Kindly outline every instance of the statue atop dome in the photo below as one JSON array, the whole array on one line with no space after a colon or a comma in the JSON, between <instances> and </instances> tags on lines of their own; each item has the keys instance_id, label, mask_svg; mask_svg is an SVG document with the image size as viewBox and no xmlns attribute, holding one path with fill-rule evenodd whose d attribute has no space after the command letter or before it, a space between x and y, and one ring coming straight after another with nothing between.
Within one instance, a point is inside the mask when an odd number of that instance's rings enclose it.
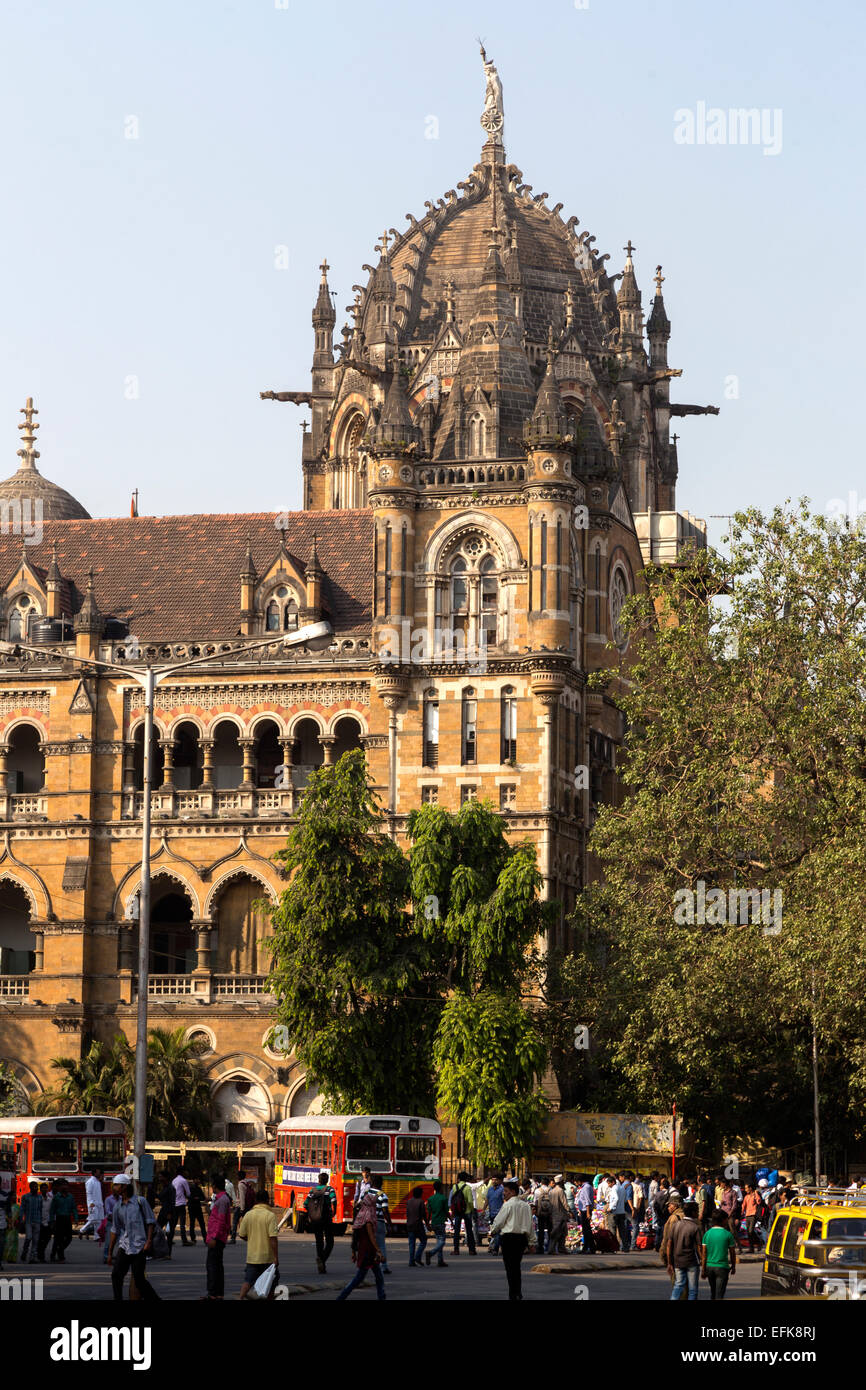
<instances>
[{"instance_id":1,"label":"statue atop dome","mask_svg":"<svg viewBox=\"0 0 866 1390\"><path fill-rule=\"evenodd\" d=\"M480 119L483 128L487 134L489 142L499 146L504 145L504 114L502 84L497 70L492 60L488 60L484 46L480 42L480 51L487 81L484 110Z\"/></svg>"}]
</instances>

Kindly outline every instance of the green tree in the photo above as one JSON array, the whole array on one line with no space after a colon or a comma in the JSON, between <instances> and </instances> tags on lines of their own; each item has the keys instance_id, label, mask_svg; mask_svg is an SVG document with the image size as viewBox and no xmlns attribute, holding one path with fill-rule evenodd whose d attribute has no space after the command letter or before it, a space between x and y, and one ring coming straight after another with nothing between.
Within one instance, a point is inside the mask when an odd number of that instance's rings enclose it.
<instances>
[{"instance_id":1,"label":"green tree","mask_svg":"<svg viewBox=\"0 0 866 1390\"><path fill-rule=\"evenodd\" d=\"M438 1079L437 1099L444 1116L464 1129L471 1154L481 1163L503 1163L528 1154L549 1105L539 1083L549 1055L538 1024L535 1007L525 999L537 987L542 967L536 944L547 927L551 908L540 901L541 881L532 844L510 844L501 818L487 805L470 799L454 815L437 806L424 806L409 817L411 885L414 908L425 938L434 947L441 986L445 995L434 1051Z\"/></svg>"},{"instance_id":2,"label":"green tree","mask_svg":"<svg viewBox=\"0 0 866 1390\"><path fill-rule=\"evenodd\" d=\"M352 1112L432 1113L438 1104L448 1119L464 1126L472 1152L481 1162L527 1153L547 1105L538 1083L547 1057L532 1011L520 1004L523 993L537 982L540 964L533 945L547 923L533 847L508 844L501 819L488 807L470 801L453 816L440 807L425 807L409 816L409 857L381 830L382 813L371 792L363 753L345 754L336 766L319 769L310 779L297 824L280 856L291 878L272 913L272 987L278 999L274 1022L285 1028L310 1079L320 1084L331 1107Z\"/></svg>"},{"instance_id":3,"label":"green tree","mask_svg":"<svg viewBox=\"0 0 866 1390\"><path fill-rule=\"evenodd\" d=\"M183 1027L174 1030L152 1029L148 1035L147 1107L147 1136L149 1140L194 1140L208 1137L212 1115L211 1089L197 1043L187 1038ZM123 1119L131 1129L134 1109L134 1049L123 1035L117 1035L109 1042L93 1041L80 1059L59 1057L51 1062L61 1079L56 1087L39 1098L35 1108L40 1114L108 1114Z\"/></svg>"},{"instance_id":4,"label":"green tree","mask_svg":"<svg viewBox=\"0 0 866 1390\"><path fill-rule=\"evenodd\" d=\"M19 1113L19 1102L13 1076L6 1064L0 1060L0 1117Z\"/></svg>"},{"instance_id":5,"label":"green tree","mask_svg":"<svg viewBox=\"0 0 866 1390\"><path fill-rule=\"evenodd\" d=\"M285 848L278 855L290 877L278 904L271 909L273 962L270 984L278 999L274 1021L285 1028L310 1080L320 1083L329 1104L339 1112L429 1112L433 1105L432 1046L437 1020L436 996L429 986L430 952L409 909L409 867L399 847L381 831L381 813L371 790L362 751L345 754L334 767L323 767L311 775L298 819Z\"/></svg>"},{"instance_id":6,"label":"green tree","mask_svg":"<svg viewBox=\"0 0 866 1390\"><path fill-rule=\"evenodd\" d=\"M762 1133L769 1142L791 1144L810 1135L812 1033L817 1043L826 1136L835 1145L864 1130L866 966L861 927L866 892L866 540L859 532L811 515L804 504L735 517L730 559L700 554L677 568L649 570L647 592L631 601L623 617L630 634L628 683L615 692L628 727L624 776L630 792L621 807L602 807L590 841L606 883L586 899L578 917L577 973L585 976L593 1046L570 1075L579 1093L598 1105L631 1101L629 1108L667 1108L673 1100L707 1142L742 1132ZM709 904L703 925L685 919L687 902L702 887ZM752 898L748 921L730 921L747 905L731 894L769 894L763 913Z\"/></svg>"}]
</instances>

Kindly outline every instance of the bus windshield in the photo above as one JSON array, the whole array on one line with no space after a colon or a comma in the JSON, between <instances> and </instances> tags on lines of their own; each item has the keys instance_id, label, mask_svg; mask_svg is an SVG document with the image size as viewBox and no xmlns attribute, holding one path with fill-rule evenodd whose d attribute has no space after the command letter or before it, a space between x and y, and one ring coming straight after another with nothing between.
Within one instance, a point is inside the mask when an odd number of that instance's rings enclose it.
<instances>
[{"instance_id":1,"label":"bus windshield","mask_svg":"<svg viewBox=\"0 0 866 1390\"><path fill-rule=\"evenodd\" d=\"M848 1237L861 1239L866 1238L866 1218L858 1217L830 1219L827 1224L827 1238L839 1239L839 1246L829 1249L827 1256L828 1263L866 1263L866 1247L858 1246L845 1247L843 1238Z\"/></svg>"},{"instance_id":2,"label":"bus windshield","mask_svg":"<svg viewBox=\"0 0 866 1390\"><path fill-rule=\"evenodd\" d=\"M424 1174L428 1167L430 1159L435 1158L437 1150L437 1141L434 1136L398 1136L396 1140L396 1162L395 1166L397 1174Z\"/></svg>"},{"instance_id":3,"label":"bus windshield","mask_svg":"<svg viewBox=\"0 0 866 1390\"><path fill-rule=\"evenodd\" d=\"M112 1167L117 1172L123 1165L125 1151L124 1138L119 1136L86 1136L82 1138L82 1168L85 1172L94 1167Z\"/></svg>"},{"instance_id":4,"label":"bus windshield","mask_svg":"<svg viewBox=\"0 0 866 1390\"><path fill-rule=\"evenodd\" d=\"M74 1172L78 1170L78 1139L50 1136L33 1138L33 1171L61 1170Z\"/></svg>"},{"instance_id":5,"label":"bus windshield","mask_svg":"<svg viewBox=\"0 0 866 1390\"><path fill-rule=\"evenodd\" d=\"M365 1166L376 1172L391 1172L390 1141L388 1135L365 1134L348 1134L346 1145L346 1167L348 1171L360 1172Z\"/></svg>"}]
</instances>

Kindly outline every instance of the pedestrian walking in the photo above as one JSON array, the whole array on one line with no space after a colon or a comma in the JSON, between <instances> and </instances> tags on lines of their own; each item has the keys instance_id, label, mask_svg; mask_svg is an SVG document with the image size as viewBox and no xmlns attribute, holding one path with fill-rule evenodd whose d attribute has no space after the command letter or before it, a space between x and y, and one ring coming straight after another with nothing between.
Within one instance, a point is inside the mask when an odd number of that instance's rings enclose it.
<instances>
[{"instance_id":1,"label":"pedestrian walking","mask_svg":"<svg viewBox=\"0 0 866 1390\"><path fill-rule=\"evenodd\" d=\"M736 1240L730 1229L729 1220L722 1208L713 1215L710 1227L704 1236L701 1249L702 1277L707 1278L710 1286L710 1297L712 1301L723 1300L729 1279L736 1271L737 1256L736 1251Z\"/></svg>"},{"instance_id":2,"label":"pedestrian walking","mask_svg":"<svg viewBox=\"0 0 866 1390\"><path fill-rule=\"evenodd\" d=\"M111 1191L105 1199L104 1239L103 1254L103 1263L108 1264L108 1253L110 1245L112 1224L111 1220L114 1208L120 1196L119 1188L113 1185Z\"/></svg>"},{"instance_id":3,"label":"pedestrian walking","mask_svg":"<svg viewBox=\"0 0 866 1390\"><path fill-rule=\"evenodd\" d=\"M31 1178L28 1184L28 1193L23 1197L21 1205L21 1216L24 1222L25 1241L21 1254L21 1263L36 1263L42 1220L42 1196L39 1190L38 1180Z\"/></svg>"},{"instance_id":4,"label":"pedestrian walking","mask_svg":"<svg viewBox=\"0 0 866 1390\"><path fill-rule=\"evenodd\" d=\"M19 1240L21 1217L21 1205L17 1200L13 1189L9 1195L6 1206L6 1222L5 1239L3 1249L3 1262L8 1263L16 1263L18 1259Z\"/></svg>"},{"instance_id":5,"label":"pedestrian walking","mask_svg":"<svg viewBox=\"0 0 866 1390\"><path fill-rule=\"evenodd\" d=\"M239 1168L236 1198L232 1218L231 1243L236 1243L239 1224L243 1216L252 1209L255 1198L255 1183L252 1179L248 1178L245 1170Z\"/></svg>"},{"instance_id":6,"label":"pedestrian walking","mask_svg":"<svg viewBox=\"0 0 866 1390\"><path fill-rule=\"evenodd\" d=\"M550 1195L550 1186L546 1179L542 1179L535 1189L532 1201L536 1219L536 1248L539 1255L547 1252L549 1244L552 1215Z\"/></svg>"},{"instance_id":7,"label":"pedestrian walking","mask_svg":"<svg viewBox=\"0 0 866 1390\"><path fill-rule=\"evenodd\" d=\"M746 1182L742 1207L742 1215L745 1222L746 1233L749 1243L749 1250L752 1254L759 1246L755 1233L755 1227L763 1204L759 1193L752 1183Z\"/></svg>"},{"instance_id":8,"label":"pedestrian walking","mask_svg":"<svg viewBox=\"0 0 866 1390\"><path fill-rule=\"evenodd\" d=\"M376 1237L377 1245L382 1257L382 1274L391 1274L387 1256L386 1237L393 1235L393 1226L391 1220L389 1201L387 1195L381 1186L381 1180L378 1176L374 1179L371 1174L369 1192L373 1193L376 1204L377 1216L377 1228Z\"/></svg>"},{"instance_id":9,"label":"pedestrian walking","mask_svg":"<svg viewBox=\"0 0 866 1390\"><path fill-rule=\"evenodd\" d=\"M627 1253L631 1250L633 1222L632 1200L633 1196L633 1184L629 1173L623 1172L617 1177L621 1192L622 1212L617 1215L617 1232L620 1243L620 1248L623 1253Z\"/></svg>"},{"instance_id":10,"label":"pedestrian walking","mask_svg":"<svg viewBox=\"0 0 866 1390\"><path fill-rule=\"evenodd\" d=\"M207 1300L222 1300L224 1296L224 1266L223 1261L225 1246L230 1234L232 1215L232 1207L226 1191L226 1177L216 1173L212 1178L212 1187L214 1194L211 1204L206 1234L207 1258L206 1257Z\"/></svg>"},{"instance_id":11,"label":"pedestrian walking","mask_svg":"<svg viewBox=\"0 0 866 1390\"><path fill-rule=\"evenodd\" d=\"M474 1256L476 1252L472 1215L473 1207L472 1193L467 1172L461 1170L449 1195L449 1207L453 1224L453 1255L458 1256L460 1252L461 1225L465 1226L467 1248L469 1253Z\"/></svg>"},{"instance_id":12,"label":"pedestrian walking","mask_svg":"<svg viewBox=\"0 0 866 1390\"><path fill-rule=\"evenodd\" d=\"M423 1267L422 1256L427 1243L427 1231L428 1213L423 1193L423 1187L417 1185L412 1191L406 1202L406 1228L409 1250L409 1267Z\"/></svg>"},{"instance_id":13,"label":"pedestrian walking","mask_svg":"<svg viewBox=\"0 0 866 1390\"><path fill-rule=\"evenodd\" d=\"M175 1203L175 1191L169 1172L164 1172L160 1179L158 1196L159 1210L157 1221L160 1227L164 1230L168 1227L167 1235L168 1249L170 1259L177 1220L177 1213Z\"/></svg>"},{"instance_id":14,"label":"pedestrian walking","mask_svg":"<svg viewBox=\"0 0 866 1390\"><path fill-rule=\"evenodd\" d=\"M246 1299L251 1287L272 1264L277 1268L268 1298L272 1298L279 1276L278 1237L276 1217L269 1204L269 1195L265 1190L255 1192L252 1206L241 1219L238 1230L239 1238L247 1243L246 1261L240 1295L241 1300Z\"/></svg>"},{"instance_id":15,"label":"pedestrian walking","mask_svg":"<svg viewBox=\"0 0 866 1390\"><path fill-rule=\"evenodd\" d=\"M112 1185L120 1189L120 1198L112 1213L112 1230L107 1262L112 1268L113 1301L123 1302L123 1287L126 1274L131 1271L133 1281L140 1297L148 1301L156 1301L160 1298L146 1277L146 1257L152 1246L155 1216L145 1198L133 1194L131 1180L127 1174L121 1173L114 1177Z\"/></svg>"},{"instance_id":16,"label":"pedestrian walking","mask_svg":"<svg viewBox=\"0 0 866 1390\"><path fill-rule=\"evenodd\" d=\"M187 1206L189 1218L189 1233L190 1243L194 1245L196 1241L196 1226L200 1231L202 1240L206 1242L206 1225L203 1212L205 1197L204 1192L197 1178L189 1181L189 1196Z\"/></svg>"},{"instance_id":17,"label":"pedestrian walking","mask_svg":"<svg viewBox=\"0 0 866 1390\"><path fill-rule=\"evenodd\" d=\"M486 1208L491 1228L488 1243L488 1253L492 1255L499 1255L499 1235L493 1233L492 1226L506 1198L506 1193L503 1183L503 1175L499 1173L494 1173L486 1193Z\"/></svg>"},{"instance_id":18,"label":"pedestrian walking","mask_svg":"<svg viewBox=\"0 0 866 1390\"><path fill-rule=\"evenodd\" d=\"M306 1224L315 1237L317 1267L319 1274L327 1274L326 1266L334 1247L333 1224L337 1209L337 1200L336 1193L330 1183L329 1174L325 1171L320 1171L317 1185L311 1189L305 1200Z\"/></svg>"},{"instance_id":19,"label":"pedestrian walking","mask_svg":"<svg viewBox=\"0 0 866 1390\"><path fill-rule=\"evenodd\" d=\"M375 1280L378 1300L385 1300L386 1294L382 1268L384 1257L377 1242L378 1215L375 1191L371 1188L366 1191L359 1202L352 1225L353 1241L352 1259L356 1266L356 1273L337 1296L337 1301L345 1300L364 1280L368 1270L372 1270Z\"/></svg>"},{"instance_id":20,"label":"pedestrian walking","mask_svg":"<svg viewBox=\"0 0 866 1390\"><path fill-rule=\"evenodd\" d=\"M567 1199L564 1187L564 1175L560 1173L555 1176L552 1184L549 1188L550 1220L548 1251L552 1254L564 1254L569 1212Z\"/></svg>"},{"instance_id":21,"label":"pedestrian walking","mask_svg":"<svg viewBox=\"0 0 866 1390\"><path fill-rule=\"evenodd\" d=\"M641 1225L645 1221L646 1207L646 1192L643 1181L639 1174L632 1178L632 1193L630 1203L630 1212L631 1230L630 1249L637 1250L637 1241Z\"/></svg>"},{"instance_id":22,"label":"pedestrian walking","mask_svg":"<svg viewBox=\"0 0 866 1390\"><path fill-rule=\"evenodd\" d=\"M428 1208L431 1228L436 1242L431 1250L425 1250L425 1262L428 1268L433 1257L437 1256L437 1267L447 1267L443 1257L443 1253L446 1241L446 1229L449 1206L449 1200L444 1191L443 1183L439 1178L433 1181L433 1191L428 1201Z\"/></svg>"},{"instance_id":23,"label":"pedestrian walking","mask_svg":"<svg viewBox=\"0 0 866 1390\"><path fill-rule=\"evenodd\" d=\"M666 1177L661 1177L658 1181L654 1197L652 1201L652 1208L655 1227L655 1251L660 1251L662 1243L664 1230L669 1216L668 1207L670 1193Z\"/></svg>"},{"instance_id":24,"label":"pedestrian walking","mask_svg":"<svg viewBox=\"0 0 866 1390\"><path fill-rule=\"evenodd\" d=\"M93 1169L85 1185L85 1194L87 1206L87 1220L78 1232L79 1240L92 1231L94 1240L99 1242L100 1238L98 1231L104 1217L103 1185L100 1171Z\"/></svg>"},{"instance_id":25,"label":"pedestrian walking","mask_svg":"<svg viewBox=\"0 0 866 1390\"><path fill-rule=\"evenodd\" d=\"M37 1250L37 1258L40 1263L45 1263L45 1259L47 1246L52 1234L52 1229L50 1213L53 1196L51 1188L54 1185L44 1181L40 1183L40 1193L42 1200L42 1217Z\"/></svg>"},{"instance_id":26,"label":"pedestrian walking","mask_svg":"<svg viewBox=\"0 0 866 1390\"><path fill-rule=\"evenodd\" d=\"M682 1218L675 1223L667 1247L668 1270L673 1282L670 1301L679 1301L684 1290L688 1289L688 1301L695 1301L698 1297L703 1235L698 1217L698 1207L696 1202L688 1202L684 1205Z\"/></svg>"},{"instance_id":27,"label":"pedestrian walking","mask_svg":"<svg viewBox=\"0 0 866 1390\"><path fill-rule=\"evenodd\" d=\"M614 1176L610 1178L606 1198L605 1223L608 1230L614 1239L616 1249L621 1249L624 1238L625 1220L625 1198L623 1186Z\"/></svg>"},{"instance_id":28,"label":"pedestrian walking","mask_svg":"<svg viewBox=\"0 0 866 1390\"><path fill-rule=\"evenodd\" d=\"M582 1249L584 1254L593 1254L597 1251L592 1228L591 1218L595 1203L595 1194L591 1181L585 1174L577 1191L576 1202L577 1212L582 1234Z\"/></svg>"},{"instance_id":29,"label":"pedestrian walking","mask_svg":"<svg viewBox=\"0 0 866 1390\"><path fill-rule=\"evenodd\" d=\"M175 1220L180 1229L181 1241L183 1246L188 1246L190 1242L187 1237L187 1211L190 1192L189 1184L185 1176L183 1167L179 1166L172 1182L176 1216Z\"/></svg>"},{"instance_id":30,"label":"pedestrian walking","mask_svg":"<svg viewBox=\"0 0 866 1390\"><path fill-rule=\"evenodd\" d=\"M54 1230L54 1235L51 1248L50 1262L66 1262L65 1251L73 1239L73 1224L75 1213L75 1202L66 1180L62 1179L55 1184L50 1213L50 1217Z\"/></svg>"},{"instance_id":31,"label":"pedestrian walking","mask_svg":"<svg viewBox=\"0 0 866 1390\"><path fill-rule=\"evenodd\" d=\"M528 1246L532 1228L532 1215L530 1205L519 1197L520 1185L516 1178L509 1177L504 1180L505 1200L490 1230L498 1236L506 1275L509 1301L522 1301L521 1259Z\"/></svg>"},{"instance_id":32,"label":"pedestrian walking","mask_svg":"<svg viewBox=\"0 0 866 1390\"><path fill-rule=\"evenodd\" d=\"M732 1180L724 1179L720 1199L718 1203L719 1208L725 1215L731 1232L735 1237L739 1223L738 1204Z\"/></svg>"}]
</instances>

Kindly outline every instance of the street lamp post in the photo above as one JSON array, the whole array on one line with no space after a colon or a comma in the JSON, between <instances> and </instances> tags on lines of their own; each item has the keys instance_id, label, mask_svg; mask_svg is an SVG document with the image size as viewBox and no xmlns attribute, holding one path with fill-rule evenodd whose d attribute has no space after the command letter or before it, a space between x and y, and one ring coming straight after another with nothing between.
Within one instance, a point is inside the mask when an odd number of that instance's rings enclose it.
<instances>
[{"instance_id":1,"label":"street lamp post","mask_svg":"<svg viewBox=\"0 0 866 1390\"><path fill-rule=\"evenodd\" d=\"M150 859L153 731L156 687L164 680L182 670L214 660L245 653L278 644L285 648L305 647L312 651L325 650L333 640L333 627L329 622L321 621L304 626L293 633L275 635L218 652L192 658L157 669L149 664L138 666L81 657L71 657L65 652L47 647L0 641L0 654L30 653L41 656L54 656L63 661L73 661L77 666L119 673L134 680L144 691L143 794L141 860L141 880L138 917L139 924L138 985L134 1086L133 1148L136 1180L146 1143L147 1032L151 882Z\"/></svg>"}]
</instances>

